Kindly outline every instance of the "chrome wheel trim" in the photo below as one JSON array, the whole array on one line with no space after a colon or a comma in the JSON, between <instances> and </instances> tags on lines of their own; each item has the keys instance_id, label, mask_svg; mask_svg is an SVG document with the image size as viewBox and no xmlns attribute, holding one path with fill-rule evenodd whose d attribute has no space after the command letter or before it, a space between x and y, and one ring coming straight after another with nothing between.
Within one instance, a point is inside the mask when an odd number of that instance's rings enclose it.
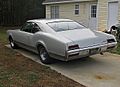
<instances>
[{"instance_id":1,"label":"chrome wheel trim","mask_svg":"<svg viewBox=\"0 0 120 87\"><path fill-rule=\"evenodd\" d=\"M10 39L10 44L13 48L15 46L13 41L11 40Z\"/></svg>"},{"instance_id":2,"label":"chrome wheel trim","mask_svg":"<svg viewBox=\"0 0 120 87\"><path fill-rule=\"evenodd\" d=\"M41 58L44 62L47 58L46 57L48 56L47 51L43 48L41 48L40 55Z\"/></svg>"}]
</instances>

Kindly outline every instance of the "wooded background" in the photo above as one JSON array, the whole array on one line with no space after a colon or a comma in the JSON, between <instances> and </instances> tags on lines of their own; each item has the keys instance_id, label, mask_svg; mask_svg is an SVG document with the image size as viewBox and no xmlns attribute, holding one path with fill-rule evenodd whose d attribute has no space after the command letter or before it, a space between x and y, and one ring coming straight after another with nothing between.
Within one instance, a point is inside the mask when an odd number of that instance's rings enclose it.
<instances>
[{"instance_id":1,"label":"wooded background","mask_svg":"<svg viewBox=\"0 0 120 87\"><path fill-rule=\"evenodd\" d=\"M0 25L5 26L16 26L21 25L27 20L32 19L45 18L45 6L43 5L42 4L44 0L0 0Z\"/></svg>"}]
</instances>

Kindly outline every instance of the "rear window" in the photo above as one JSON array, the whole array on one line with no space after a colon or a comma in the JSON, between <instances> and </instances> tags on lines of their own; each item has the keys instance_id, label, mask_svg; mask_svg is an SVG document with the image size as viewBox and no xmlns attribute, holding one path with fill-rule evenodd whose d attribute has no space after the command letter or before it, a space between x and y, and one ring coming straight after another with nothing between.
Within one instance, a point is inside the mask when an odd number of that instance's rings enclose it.
<instances>
[{"instance_id":1,"label":"rear window","mask_svg":"<svg viewBox=\"0 0 120 87\"><path fill-rule=\"evenodd\" d=\"M66 21L68 22L63 21L65 22L55 22L47 23L49 26L57 32L71 30L79 29L83 29L86 28L82 25L76 22L72 21Z\"/></svg>"}]
</instances>

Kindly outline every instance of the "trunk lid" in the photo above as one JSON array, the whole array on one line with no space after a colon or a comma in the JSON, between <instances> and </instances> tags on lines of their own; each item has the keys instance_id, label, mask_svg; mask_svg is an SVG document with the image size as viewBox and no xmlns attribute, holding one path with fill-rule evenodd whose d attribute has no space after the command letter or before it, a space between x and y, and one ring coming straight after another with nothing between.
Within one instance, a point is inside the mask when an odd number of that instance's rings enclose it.
<instances>
[{"instance_id":1,"label":"trunk lid","mask_svg":"<svg viewBox=\"0 0 120 87\"><path fill-rule=\"evenodd\" d=\"M78 44L80 48L84 48L88 47L95 46L102 44L105 44L106 43L106 39L108 39L104 36L106 35L100 35L100 32L98 35L98 32L93 31L89 29L76 29L78 30L73 30L58 32L58 33L68 39L72 41L73 42L75 43L73 44Z\"/></svg>"}]
</instances>

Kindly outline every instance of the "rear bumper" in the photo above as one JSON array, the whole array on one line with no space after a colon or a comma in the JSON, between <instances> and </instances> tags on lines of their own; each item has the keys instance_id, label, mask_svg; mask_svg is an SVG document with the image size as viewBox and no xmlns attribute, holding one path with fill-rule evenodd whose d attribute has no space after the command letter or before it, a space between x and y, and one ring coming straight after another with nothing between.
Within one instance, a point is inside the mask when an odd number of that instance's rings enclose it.
<instances>
[{"instance_id":1,"label":"rear bumper","mask_svg":"<svg viewBox=\"0 0 120 87\"><path fill-rule=\"evenodd\" d=\"M99 53L108 51L115 48L117 43L118 42L114 42L112 43L101 45L94 46L81 49L71 50L66 52L66 59L65 57L66 61L80 58L92 55L97 54Z\"/></svg>"},{"instance_id":2,"label":"rear bumper","mask_svg":"<svg viewBox=\"0 0 120 87\"><path fill-rule=\"evenodd\" d=\"M113 42L115 43L112 43L101 45L89 47L81 49L72 50L68 51L65 52L67 53L63 56L51 53L48 54L53 58L64 61L67 61L77 59L84 57L90 56L96 54L103 52L105 52L115 48L117 43L118 42Z\"/></svg>"}]
</instances>

